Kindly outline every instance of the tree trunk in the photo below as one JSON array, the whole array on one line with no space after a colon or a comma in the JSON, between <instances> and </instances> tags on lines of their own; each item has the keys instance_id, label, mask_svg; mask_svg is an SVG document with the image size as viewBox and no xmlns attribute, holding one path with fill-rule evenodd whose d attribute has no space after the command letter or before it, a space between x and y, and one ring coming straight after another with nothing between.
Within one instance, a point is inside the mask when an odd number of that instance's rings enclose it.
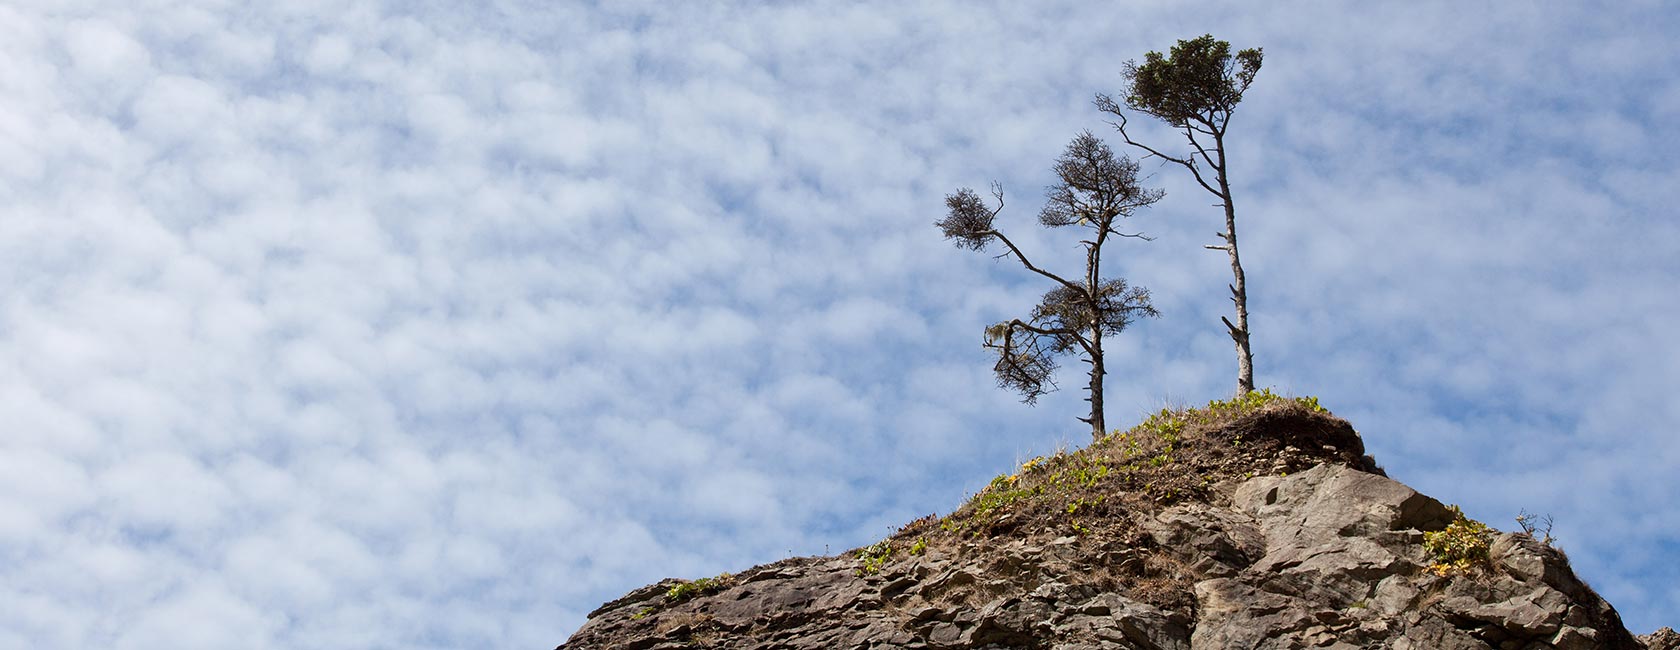
<instances>
[{"instance_id":1,"label":"tree trunk","mask_svg":"<svg viewBox=\"0 0 1680 650\"><path fill-rule=\"evenodd\" d=\"M1101 328L1100 324L1093 326L1092 346L1094 350L1092 365L1090 372L1089 400L1091 404L1091 413L1089 421L1092 427L1093 440L1099 440L1105 435L1106 429L1104 413L1103 389L1105 370L1101 342Z\"/></svg>"},{"instance_id":2,"label":"tree trunk","mask_svg":"<svg viewBox=\"0 0 1680 650\"><path fill-rule=\"evenodd\" d=\"M1222 196L1227 229L1224 235L1233 273L1234 281L1230 288L1236 314L1236 324L1225 321L1235 346L1238 358L1238 395L1245 395L1254 389L1251 346L1246 299L1246 288L1245 275L1240 262L1234 213L1234 207L1228 182L1227 169L1228 161L1224 153L1222 133L1214 137L1220 164L1217 174L1219 186Z\"/></svg>"}]
</instances>

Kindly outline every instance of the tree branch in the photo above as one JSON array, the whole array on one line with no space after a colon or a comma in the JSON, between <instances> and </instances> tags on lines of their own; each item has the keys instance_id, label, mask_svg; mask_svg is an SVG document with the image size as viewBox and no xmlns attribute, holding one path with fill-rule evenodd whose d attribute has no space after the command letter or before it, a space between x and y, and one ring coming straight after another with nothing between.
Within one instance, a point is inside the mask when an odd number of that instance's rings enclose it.
<instances>
[{"instance_id":1,"label":"tree branch","mask_svg":"<svg viewBox=\"0 0 1680 650\"><path fill-rule=\"evenodd\" d=\"M1018 329L1041 336L1061 337L1065 336L1070 337L1084 350L1089 354L1095 354L1094 348L1079 329L1073 328L1061 328L1053 329L1041 328L1018 319L1013 319L1006 324L1011 331ZM1004 346L988 345L986 347L1002 347L1007 349L1013 342L1006 338ZM1084 290L1076 285L1075 289Z\"/></svg>"},{"instance_id":2,"label":"tree branch","mask_svg":"<svg viewBox=\"0 0 1680 650\"><path fill-rule=\"evenodd\" d=\"M1130 145L1146 151L1151 155L1182 166L1189 170L1193 175L1196 181L1207 191L1223 198L1223 194L1207 183L1198 170L1194 160L1189 158L1183 159L1172 157L1142 143L1132 140L1126 130L1127 120L1123 113L1116 110L1107 111L1120 117L1120 122L1109 122L1122 136L1124 142Z\"/></svg>"},{"instance_id":3,"label":"tree branch","mask_svg":"<svg viewBox=\"0 0 1680 650\"><path fill-rule=\"evenodd\" d=\"M1222 165L1213 162L1212 158L1208 154L1206 148L1201 145L1194 136L1191 129L1187 128L1184 133L1189 141L1193 146L1197 154L1213 169L1218 172L1224 172Z\"/></svg>"},{"instance_id":4,"label":"tree branch","mask_svg":"<svg viewBox=\"0 0 1680 650\"><path fill-rule=\"evenodd\" d=\"M1222 315L1220 318L1222 322L1226 325L1233 340L1240 342L1243 337L1243 332L1231 323L1228 318Z\"/></svg>"},{"instance_id":5,"label":"tree branch","mask_svg":"<svg viewBox=\"0 0 1680 650\"><path fill-rule=\"evenodd\" d=\"M1000 232L994 229L987 233L996 237L1005 244L1016 257L1027 269L1057 282L1072 289L1082 290L1083 287L1033 265L1015 245Z\"/></svg>"}]
</instances>

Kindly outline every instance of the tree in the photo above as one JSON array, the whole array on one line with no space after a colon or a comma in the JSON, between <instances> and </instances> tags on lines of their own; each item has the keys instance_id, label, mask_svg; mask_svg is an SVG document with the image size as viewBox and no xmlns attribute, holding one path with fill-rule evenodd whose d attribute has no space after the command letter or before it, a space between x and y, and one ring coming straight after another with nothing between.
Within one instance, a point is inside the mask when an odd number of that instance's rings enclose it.
<instances>
[{"instance_id":1,"label":"tree","mask_svg":"<svg viewBox=\"0 0 1680 650\"><path fill-rule=\"evenodd\" d=\"M1085 275L1071 280L1037 266L993 224L1003 205L1002 186L993 183L994 208L968 187L947 196L948 216L934 224L960 248L982 251L995 239L1008 249L997 257L1015 257L1026 269L1055 283L1026 320L1014 319L992 325L985 330L984 346L999 354L994 367L999 386L1021 392L1026 403L1035 404L1038 397L1055 389L1056 356L1077 352L1088 365L1090 415L1078 419L1090 425L1094 439L1105 435L1103 382L1106 372L1102 347L1103 337L1120 333L1137 316L1157 316L1146 289L1130 286L1122 278L1104 279L1100 274L1103 248L1111 236L1147 238L1117 230L1117 221L1161 199L1163 192L1139 186L1137 163L1115 152L1088 131L1075 138L1053 167L1058 182L1046 189L1047 203L1039 213L1039 222L1047 228L1080 227L1088 232L1080 243L1085 250Z\"/></svg>"},{"instance_id":2,"label":"tree","mask_svg":"<svg viewBox=\"0 0 1680 650\"><path fill-rule=\"evenodd\" d=\"M1225 215L1225 231L1216 234L1224 243L1203 248L1228 252L1234 280L1229 286L1237 322L1220 316L1234 342L1238 358L1238 392L1243 395L1254 389L1246 281L1239 255L1234 206L1230 187L1224 137L1234 110L1262 64L1262 49L1245 49L1232 56L1229 43L1206 35L1198 38L1179 41L1165 58L1158 52L1147 52L1143 65L1129 60L1123 74L1129 83L1124 100L1126 108L1151 115L1182 132L1191 148L1187 155L1172 156L1134 140L1127 131L1126 116L1120 105L1107 95L1099 94L1095 100L1099 109L1120 117L1115 126L1127 144L1143 150L1152 156L1187 168L1201 187L1218 198Z\"/></svg>"}]
</instances>

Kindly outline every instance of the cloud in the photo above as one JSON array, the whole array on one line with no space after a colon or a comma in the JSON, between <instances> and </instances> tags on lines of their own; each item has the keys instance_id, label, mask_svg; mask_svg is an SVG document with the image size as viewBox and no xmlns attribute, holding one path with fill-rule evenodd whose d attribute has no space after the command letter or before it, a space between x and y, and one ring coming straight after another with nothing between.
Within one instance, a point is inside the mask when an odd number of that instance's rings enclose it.
<instances>
[{"instance_id":1,"label":"cloud","mask_svg":"<svg viewBox=\"0 0 1680 650\"><path fill-rule=\"evenodd\" d=\"M1267 64L1232 128L1233 169L1253 302L1260 383L1316 395L1355 423L1391 473L1498 526L1522 509L1552 512L1577 567L1643 632L1680 607L1665 560L1680 539L1667 473L1680 451L1662 437L1680 361L1666 335L1680 232L1671 222L1675 97L1671 17L1659 7L1521 9L1466 16L1453 4L1234 12L1210 5L867 5L389 8L288 3L240 13L189 5L134 10L90 3L67 9L0 8L0 201L0 281L0 422L0 552L20 560L0 570L0 646L228 646L317 647L554 645L602 601L660 577L709 575L779 558L865 544L915 515L948 510L1010 462L1080 439L1078 393L1064 390L1031 410L995 387L978 336L983 325L1027 311L1046 288L1008 262L952 249L932 227L945 192L1000 180L1009 202L1000 222L1038 261L1064 268L1073 244L1031 223L1052 159L1080 129L1109 134L1089 97L1118 89L1120 62L1204 31L1267 50ZM1175 170L1144 166L1169 199L1133 219L1156 242L1120 242L1113 271L1153 290L1164 317L1139 323L1111 344L1110 421L1229 391L1231 344L1215 326L1224 304L1225 260L1198 248L1218 225L1205 197Z\"/></svg>"}]
</instances>

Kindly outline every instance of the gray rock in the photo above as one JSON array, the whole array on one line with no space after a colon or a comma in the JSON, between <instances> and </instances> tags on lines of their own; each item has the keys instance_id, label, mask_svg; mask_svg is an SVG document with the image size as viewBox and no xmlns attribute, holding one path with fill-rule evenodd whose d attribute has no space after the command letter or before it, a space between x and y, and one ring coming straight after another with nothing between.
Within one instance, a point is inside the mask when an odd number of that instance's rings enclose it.
<instances>
[{"instance_id":1,"label":"gray rock","mask_svg":"<svg viewBox=\"0 0 1680 650\"><path fill-rule=\"evenodd\" d=\"M1650 634L1641 636L1637 638L1648 650L1680 650L1680 634L1668 627L1664 627Z\"/></svg>"},{"instance_id":2,"label":"gray rock","mask_svg":"<svg viewBox=\"0 0 1680 650\"><path fill-rule=\"evenodd\" d=\"M1490 564L1464 575L1438 576L1427 569L1432 560L1422 546L1423 533L1446 527L1453 514L1439 502L1386 477L1335 464L1321 464L1301 473L1229 482L1223 498L1163 505L1114 523L1113 531L1138 531L1134 537L1028 536L965 540L916 556L896 556L877 575L861 576L851 557L794 559L743 571L732 587L683 602L666 602L671 580L639 589L600 607L561 649L743 648L797 650L839 648L1106 650L1290 649L1299 648L1430 650L1541 649L1680 650L1680 635L1667 628L1635 640L1611 607L1575 576L1561 553L1524 535L1499 534L1490 548ZM1190 584L1178 598L1151 599L1147 585Z\"/></svg>"}]
</instances>

